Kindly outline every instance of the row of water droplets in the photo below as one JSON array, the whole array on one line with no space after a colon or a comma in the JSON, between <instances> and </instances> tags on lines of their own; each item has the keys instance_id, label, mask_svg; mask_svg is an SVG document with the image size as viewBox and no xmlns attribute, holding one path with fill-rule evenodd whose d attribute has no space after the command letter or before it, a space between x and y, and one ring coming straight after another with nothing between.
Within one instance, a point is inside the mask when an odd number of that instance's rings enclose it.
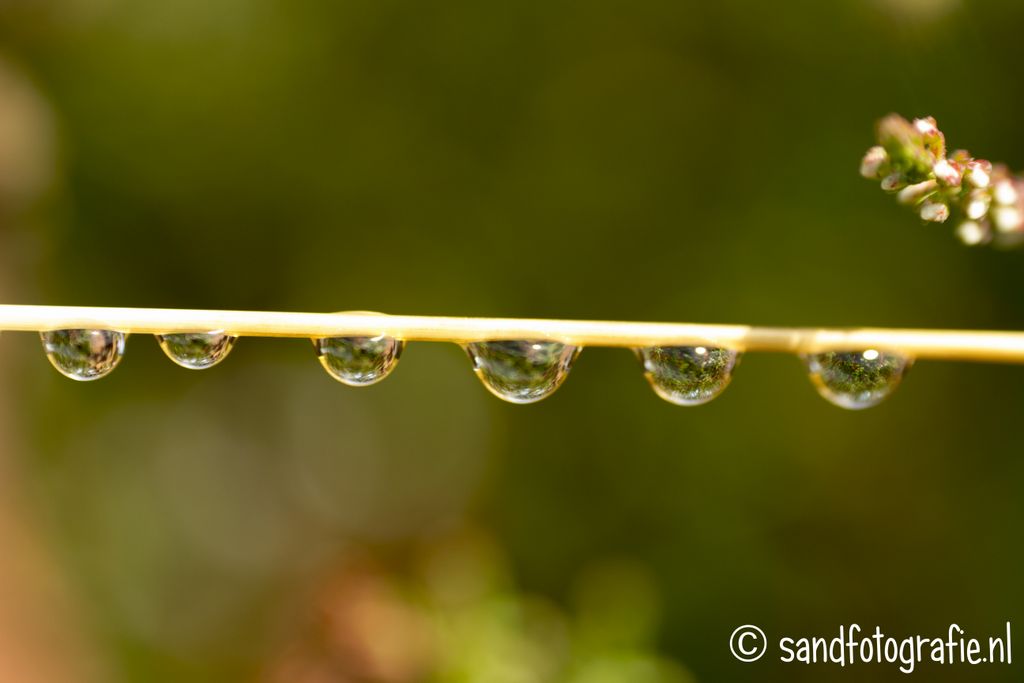
<instances>
[{"instance_id":1,"label":"row of water droplets","mask_svg":"<svg viewBox=\"0 0 1024 683\"><path fill-rule=\"evenodd\" d=\"M533 403L549 396L564 382L582 348L555 341L529 340L475 341L463 344L484 387L500 398L516 404ZM734 350L701 346L659 346L635 349L646 378L658 396L674 404L689 406L704 404L718 396L728 385L742 354ZM913 360L897 353L869 349L857 351L830 351L803 356L810 376L819 393L833 404L849 409L862 409L876 405L895 390ZM350 386L366 386L381 381L396 367L406 342L387 336L313 338L313 345L322 366L334 378ZM41 332L42 341L49 361L65 376L81 381L97 380L113 371L125 353L126 333L93 329L68 329ZM220 363L234 347L237 337L221 331L156 335L159 345L173 362L190 369L205 369Z\"/></svg>"}]
</instances>

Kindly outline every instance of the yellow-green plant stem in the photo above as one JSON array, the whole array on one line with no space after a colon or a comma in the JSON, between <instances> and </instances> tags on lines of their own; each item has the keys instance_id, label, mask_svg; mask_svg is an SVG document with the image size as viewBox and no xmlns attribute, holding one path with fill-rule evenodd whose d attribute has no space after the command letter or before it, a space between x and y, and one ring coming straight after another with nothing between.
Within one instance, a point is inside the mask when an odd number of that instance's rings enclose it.
<instances>
[{"instance_id":1,"label":"yellow-green plant stem","mask_svg":"<svg viewBox=\"0 0 1024 683\"><path fill-rule=\"evenodd\" d=\"M179 332L223 331L238 336L295 337L375 336L386 335L410 341L440 341L457 342L522 339L558 341L579 346L634 347L693 345L728 348L745 352L782 352L802 354L836 350L884 349L921 358L998 362L1024 362L1024 332L865 328L783 328L709 324L422 316L370 314L365 312L319 313L0 305L0 331L40 331L62 329L107 329L130 333L165 334Z\"/></svg>"}]
</instances>

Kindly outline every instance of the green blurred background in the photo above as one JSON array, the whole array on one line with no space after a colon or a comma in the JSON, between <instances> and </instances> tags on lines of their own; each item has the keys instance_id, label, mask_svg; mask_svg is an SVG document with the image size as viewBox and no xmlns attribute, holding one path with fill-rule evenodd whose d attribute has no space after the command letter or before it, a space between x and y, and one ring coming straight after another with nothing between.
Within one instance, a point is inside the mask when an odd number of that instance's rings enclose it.
<instances>
[{"instance_id":1,"label":"green blurred background","mask_svg":"<svg viewBox=\"0 0 1024 683\"><path fill-rule=\"evenodd\" d=\"M936 116L951 145L1024 169L1020 43L1024 3L944 0L836 0L829 2L329 2L270 0L5 0L0 5L0 290L6 303L28 303L624 319L794 325L867 325L1023 329L1021 253L960 247L948 226L923 226L856 172L880 115ZM481 387L455 345L412 344L392 378L368 390L343 387L322 372L307 341L243 339L223 366L198 374L171 365L151 338L133 336L121 368L101 383L70 383L49 367L33 334L0 338L1 541L0 679L15 681L570 682L905 680L896 668L737 664L727 638L738 624L758 623L770 636L832 635L840 624L880 625L892 636L943 634L951 621L986 639L1024 615L1022 367L920 362L894 397L874 410L847 413L819 399L793 356L748 355L727 393L706 407L682 409L655 398L628 352L590 348L555 397L533 406L504 405ZM916 676L932 681L1015 681L1014 667L922 666Z\"/></svg>"}]
</instances>

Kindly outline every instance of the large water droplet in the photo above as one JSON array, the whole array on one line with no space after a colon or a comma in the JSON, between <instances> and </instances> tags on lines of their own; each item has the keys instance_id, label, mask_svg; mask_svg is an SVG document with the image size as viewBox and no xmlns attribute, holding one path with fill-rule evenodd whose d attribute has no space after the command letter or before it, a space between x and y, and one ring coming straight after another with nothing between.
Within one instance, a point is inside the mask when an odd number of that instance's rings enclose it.
<instances>
[{"instance_id":1,"label":"large water droplet","mask_svg":"<svg viewBox=\"0 0 1024 683\"><path fill-rule=\"evenodd\" d=\"M474 370L487 389L500 398L513 403L524 404L538 401L552 394L565 380L579 351L579 347L552 341L529 341L513 340L466 343L465 348L474 364Z\"/></svg>"},{"instance_id":2,"label":"large water droplet","mask_svg":"<svg viewBox=\"0 0 1024 683\"><path fill-rule=\"evenodd\" d=\"M878 404L896 389L905 373L912 364L912 359L899 354L871 349L859 351L832 351L804 356L811 379L821 396L838 406L853 410L868 408Z\"/></svg>"},{"instance_id":3,"label":"large water droplet","mask_svg":"<svg viewBox=\"0 0 1024 683\"><path fill-rule=\"evenodd\" d=\"M156 335L157 340L166 355L174 362L183 367L191 369L204 369L214 366L223 360L232 349L238 337L227 334L222 331L214 331L202 333L177 333L161 335Z\"/></svg>"},{"instance_id":4,"label":"large water droplet","mask_svg":"<svg viewBox=\"0 0 1024 683\"><path fill-rule=\"evenodd\" d=\"M665 400L679 405L692 406L709 402L721 393L728 385L740 354L733 350L700 346L645 347L636 351L644 367L645 376L656 393Z\"/></svg>"},{"instance_id":5,"label":"large water droplet","mask_svg":"<svg viewBox=\"0 0 1024 683\"><path fill-rule=\"evenodd\" d=\"M47 357L51 363L61 374L78 381L89 381L98 379L110 373L118 364L123 357L126 335L121 332L106 330L70 329L40 332L40 334Z\"/></svg>"},{"instance_id":6,"label":"large water droplet","mask_svg":"<svg viewBox=\"0 0 1024 683\"><path fill-rule=\"evenodd\" d=\"M396 367L406 342L387 336L374 337L337 337L314 339L313 343L322 366L334 379L351 386L367 386L382 380Z\"/></svg>"}]
</instances>

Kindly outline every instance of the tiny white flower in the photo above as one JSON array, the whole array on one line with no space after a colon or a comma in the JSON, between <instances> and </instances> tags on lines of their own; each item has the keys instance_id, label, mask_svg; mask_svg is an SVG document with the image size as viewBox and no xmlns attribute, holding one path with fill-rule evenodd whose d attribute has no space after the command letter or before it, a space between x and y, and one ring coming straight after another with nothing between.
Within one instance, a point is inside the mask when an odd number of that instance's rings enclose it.
<instances>
[{"instance_id":1,"label":"tiny white flower","mask_svg":"<svg viewBox=\"0 0 1024 683\"><path fill-rule=\"evenodd\" d=\"M1020 230L1022 223L1022 216L1020 211L1015 207L1000 206L993 210L992 215L992 219L998 231L1005 233Z\"/></svg>"},{"instance_id":2,"label":"tiny white flower","mask_svg":"<svg viewBox=\"0 0 1024 683\"><path fill-rule=\"evenodd\" d=\"M884 148L880 146L874 146L867 151L862 160L860 168L860 172L862 176L869 179L873 179L878 177L880 168L888 159L888 155Z\"/></svg>"},{"instance_id":3,"label":"tiny white flower","mask_svg":"<svg viewBox=\"0 0 1024 683\"><path fill-rule=\"evenodd\" d=\"M967 217L972 220L978 220L984 217L988 210L989 204L989 199L986 195L982 195L972 198L967 205L966 212Z\"/></svg>"},{"instance_id":4,"label":"tiny white flower","mask_svg":"<svg viewBox=\"0 0 1024 683\"><path fill-rule=\"evenodd\" d=\"M965 244L970 245L978 245L985 241L987 237L987 232L983 226L976 221L970 220L962 222L957 228L956 233L957 237Z\"/></svg>"},{"instance_id":5,"label":"tiny white flower","mask_svg":"<svg viewBox=\"0 0 1024 683\"><path fill-rule=\"evenodd\" d=\"M920 211L920 215L923 220L931 222L945 222L949 216L949 208L946 204L939 202L926 201L921 206Z\"/></svg>"},{"instance_id":6,"label":"tiny white flower","mask_svg":"<svg viewBox=\"0 0 1024 683\"><path fill-rule=\"evenodd\" d=\"M977 162L971 162L968 166L966 176L969 182L975 187L985 189L991 184L991 177L988 171L982 165Z\"/></svg>"},{"instance_id":7,"label":"tiny white flower","mask_svg":"<svg viewBox=\"0 0 1024 683\"><path fill-rule=\"evenodd\" d=\"M961 174L957 168L946 159L942 159L934 164L933 171L937 180L945 186L956 187L961 184Z\"/></svg>"},{"instance_id":8,"label":"tiny white flower","mask_svg":"<svg viewBox=\"0 0 1024 683\"><path fill-rule=\"evenodd\" d=\"M1001 180L995 185L994 192L994 198L997 203L1003 205L1011 205L1016 204L1018 197L1018 193L1012 181L1008 180Z\"/></svg>"}]
</instances>

